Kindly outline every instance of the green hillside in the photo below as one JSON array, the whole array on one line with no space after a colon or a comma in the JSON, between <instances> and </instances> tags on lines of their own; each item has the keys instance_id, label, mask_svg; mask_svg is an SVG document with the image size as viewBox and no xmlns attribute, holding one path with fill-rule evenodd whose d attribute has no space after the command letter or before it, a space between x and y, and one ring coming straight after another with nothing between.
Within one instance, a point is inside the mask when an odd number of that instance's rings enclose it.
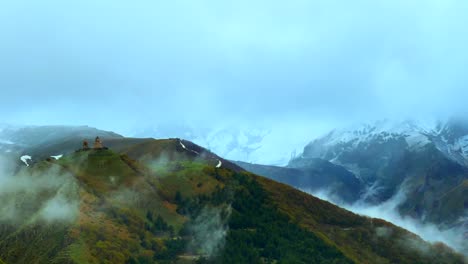
<instances>
[{"instance_id":1,"label":"green hillside","mask_svg":"<svg viewBox=\"0 0 468 264\"><path fill-rule=\"evenodd\" d=\"M77 151L58 160L50 159L39 162L30 168L19 171L15 182L32 182L26 191L20 183L15 192L0 193L2 201L7 201L0 212L8 212L9 218L0 218L0 258L7 263L235 263L431 263L435 259L440 263L463 263L463 258L443 245L430 245L413 234L384 221L359 216L285 185L251 174L187 141L170 140L148 140L125 144L120 140L115 149ZM10 214L8 204L15 204L16 211ZM223 166L216 167L221 161Z\"/></svg>"}]
</instances>

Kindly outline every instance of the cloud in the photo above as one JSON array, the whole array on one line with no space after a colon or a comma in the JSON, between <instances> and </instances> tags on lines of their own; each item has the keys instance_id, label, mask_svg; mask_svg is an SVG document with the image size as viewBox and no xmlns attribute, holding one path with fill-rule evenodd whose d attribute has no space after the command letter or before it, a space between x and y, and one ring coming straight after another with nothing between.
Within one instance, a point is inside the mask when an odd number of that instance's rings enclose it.
<instances>
[{"instance_id":1,"label":"cloud","mask_svg":"<svg viewBox=\"0 0 468 264\"><path fill-rule=\"evenodd\" d=\"M400 1L378 2L368 0L342 1L240 1L174 1L168 2L140 1L136 3L121 1L83 1L72 3L50 0L39 3L20 1L1 3L0 32L3 37L0 46L0 85L5 89L0 111L10 122L37 123L81 123L125 132L127 127L149 122L185 120L213 125L226 121L250 123L287 120L293 116L307 122L333 121L338 123L350 120L408 115L429 116L467 112L463 100L467 95L465 70L468 57L465 12L468 6L465 1Z\"/></svg>"},{"instance_id":2,"label":"cloud","mask_svg":"<svg viewBox=\"0 0 468 264\"><path fill-rule=\"evenodd\" d=\"M79 209L79 204L77 200L69 200L65 198L65 197L61 195L57 195L52 198L45 203L45 205L40 212L40 217L48 222L54 222L58 221L63 222L70 222L76 219L78 215Z\"/></svg>"},{"instance_id":3,"label":"cloud","mask_svg":"<svg viewBox=\"0 0 468 264\"><path fill-rule=\"evenodd\" d=\"M196 1L180 0L167 2L142 0L137 3L111 0L70 2L47 0L39 2L19 1L0 3L0 58L0 86L3 91L0 110L4 122L42 125L47 124L88 125L132 136L136 130L157 124L186 125L210 131L228 127L242 127L272 131L263 147L255 155L231 154L228 158L272 164L284 164L295 149L330 129L351 123L386 118L443 118L453 115L463 115L468 112L464 98L468 97L466 70L468 62L466 16L468 2L460 0L373 1L369 0L339 1L265 1ZM179 134L181 127L169 135Z\"/></svg>"},{"instance_id":4,"label":"cloud","mask_svg":"<svg viewBox=\"0 0 468 264\"><path fill-rule=\"evenodd\" d=\"M466 252L467 245L463 235L464 233L462 228L460 227L447 228L443 229L432 223L425 223L413 218L400 215L398 211L398 206L405 200L405 191L402 187L397 194L396 194L390 199L377 205L369 204L363 201L359 201L351 205L338 201L331 196L328 195L328 191L323 189L319 191L311 193L311 194L320 198L334 203L348 210L361 215L383 219L412 232L418 235L424 240L432 243L441 242L460 252ZM408 246L421 249L423 252L427 251L426 246L413 238L409 237L401 242ZM391 230L385 229L377 229L375 233L379 236L386 236L391 235Z\"/></svg>"},{"instance_id":5,"label":"cloud","mask_svg":"<svg viewBox=\"0 0 468 264\"><path fill-rule=\"evenodd\" d=\"M79 210L78 191L78 186L73 176L60 170L57 166L52 166L48 168L36 168L32 170L23 166L16 168L17 164L11 159L2 156L0 159L0 198L2 202L0 205L0 222L16 225L29 224L39 221L69 223L74 221L78 215Z\"/></svg>"},{"instance_id":6,"label":"cloud","mask_svg":"<svg viewBox=\"0 0 468 264\"><path fill-rule=\"evenodd\" d=\"M227 220L231 212L231 207L229 206L225 208L204 207L201 211L189 225L189 229L193 236L193 238L188 247L192 250L197 250L205 257L209 258L215 256L223 249L225 242L228 230Z\"/></svg>"}]
</instances>

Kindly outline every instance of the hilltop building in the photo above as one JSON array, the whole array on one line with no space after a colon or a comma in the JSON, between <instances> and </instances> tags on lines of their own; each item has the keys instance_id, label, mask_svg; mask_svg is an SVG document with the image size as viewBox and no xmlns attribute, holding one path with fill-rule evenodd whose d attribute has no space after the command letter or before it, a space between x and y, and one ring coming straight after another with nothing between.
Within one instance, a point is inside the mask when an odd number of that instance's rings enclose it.
<instances>
[{"instance_id":1,"label":"hilltop building","mask_svg":"<svg viewBox=\"0 0 468 264\"><path fill-rule=\"evenodd\" d=\"M87 140L84 140L83 143L83 148L81 149L85 150L89 150L89 148L90 150L89 145Z\"/></svg>"},{"instance_id":2,"label":"hilltop building","mask_svg":"<svg viewBox=\"0 0 468 264\"><path fill-rule=\"evenodd\" d=\"M104 147L100 138L98 137L96 137L93 147L93 149L103 149Z\"/></svg>"},{"instance_id":3,"label":"hilltop building","mask_svg":"<svg viewBox=\"0 0 468 264\"><path fill-rule=\"evenodd\" d=\"M89 145L88 141L86 140L83 141L82 148L78 150L77 151L77 152L81 151L98 150L103 150L108 149L108 148L104 146L99 136L97 138L96 136L92 149Z\"/></svg>"}]
</instances>

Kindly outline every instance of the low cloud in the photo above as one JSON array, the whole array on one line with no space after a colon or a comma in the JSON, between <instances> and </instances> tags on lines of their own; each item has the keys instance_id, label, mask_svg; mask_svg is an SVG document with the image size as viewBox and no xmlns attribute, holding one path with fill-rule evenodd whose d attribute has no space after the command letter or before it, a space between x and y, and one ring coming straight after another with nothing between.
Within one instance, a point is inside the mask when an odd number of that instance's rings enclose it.
<instances>
[{"instance_id":1,"label":"low cloud","mask_svg":"<svg viewBox=\"0 0 468 264\"><path fill-rule=\"evenodd\" d=\"M390 237L393 233L393 230L391 228L382 226L383 227L379 227L375 228L376 235L379 237L386 238Z\"/></svg>"},{"instance_id":2,"label":"low cloud","mask_svg":"<svg viewBox=\"0 0 468 264\"><path fill-rule=\"evenodd\" d=\"M432 243L441 242L460 252L465 252L468 246L463 237L463 229L456 227L447 229L443 229L432 223L424 223L419 220L406 216L402 216L398 211L398 206L403 202L406 197L404 188L401 188L399 192L390 199L377 205L370 204L361 200L353 204L346 204L339 200L334 199L334 197L329 195L330 191L324 189L314 192L308 192L311 194L324 200L326 200L355 213L375 218L383 219L412 232L418 235L423 239ZM427 251L427 246L426 246L414 239L408 238L408 240L402 241L405 245L420 249L423 252ZM386 236L391 235L392 230L376 228L376 234L379 236Z\"/></svg>"},{"instance_id":3,"label":"low cloud","mask_svg":"<svg viewBox=\"0 0 468 264\"><path fill-rule=\"evenodd\" d=\"M18 163L14 160L10 158L2 156L0 159L0 198L2 202L0 205L0 223L18 224L29 223L34 223L38 221L55 222L70 222L75 220L78 214L79 207L78 196L78 186L74 177L70 173L65 173L57 166L53 165L47 168L27 168L22 165L18 168Z\"/></svg>"},{"instance_id":4,"label":"low cloud","mask_svg":"<svg viewBox=\"0 0 468 264\"><path fill-rule=\"evenodd\" d=\"M72 200L68 199L62 195L58 195L47 201L42 209L39 214L41 218L49 222L60 221L64 221L68 222L73 221L77 217L79 210L79 204L77 200Z\"/></svg>"},{"instance_id":5,"label":"low cloud","mask_svg":"<svg viewBox=\"0 0 468 264\"><path fill-rule=\"evenodd\" d=\"M221 207L223 208L207 207L203 208L199 215L194 219L189 228L193 235L193 238L189 245L189 250L198 250L201 255L209 258L217 255L224 247L228 229L227 221L231 213L231 206Z\"/></svg>"}]
</instances>

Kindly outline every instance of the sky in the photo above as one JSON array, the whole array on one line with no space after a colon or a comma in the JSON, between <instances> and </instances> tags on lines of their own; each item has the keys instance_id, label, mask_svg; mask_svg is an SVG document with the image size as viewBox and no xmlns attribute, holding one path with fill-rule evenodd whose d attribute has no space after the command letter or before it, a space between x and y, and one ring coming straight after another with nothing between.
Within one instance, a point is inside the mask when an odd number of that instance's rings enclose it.
<instances>
[{"instance_id":1,"label":"sky","mask_svg":"<svg viewBox=\"0 0 468 264\"><path fill-rule=\"evenodd\" d=\"M299 135L313 135L339 124L381 118L435 118L466 114L468 47L468 2L452 0L376 1L368 0L340 1L330 0L246 1L153 1L86 0L74 1L18 1L0 1L0 122L39 125L50 124L89 125L130 135L136 130L162 123L179 125L186 124L210 128L224 125L280 129L289 128Z\"/></svg>"}]
</instances>

